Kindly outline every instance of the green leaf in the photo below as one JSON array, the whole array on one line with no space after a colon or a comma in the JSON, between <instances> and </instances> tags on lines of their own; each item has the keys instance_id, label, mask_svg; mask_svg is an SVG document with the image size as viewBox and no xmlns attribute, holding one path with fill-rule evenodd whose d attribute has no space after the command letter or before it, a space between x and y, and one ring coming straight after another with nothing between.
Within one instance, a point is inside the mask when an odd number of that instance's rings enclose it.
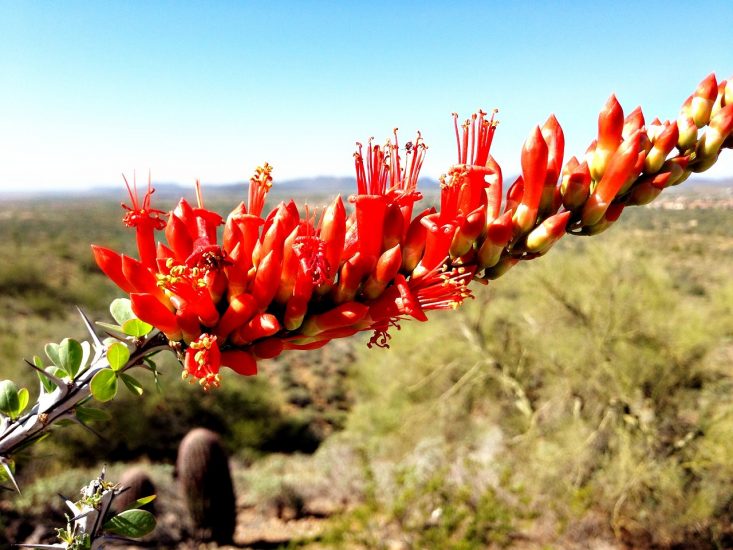
<instances>
[{"instance_id":1,"label":"green leaf","mask_svg":"<svg viewBox=\"0 0 733 550\"><path fill-rule=\"evenodd\" d=\"M81 366L84 353L80 342L73 339L65 338L58 348L58 355L60 362L58 366L67 372L72 379L76 376Z\"/></svg>"},{"instance_id":2,"label":"green leaf","mask_svg":"<svg viewBox=\"0 0 733 550\"><path fill-rule=\"evenodd\" d=\"M19 405L17 410L17 414L20 415L24 411L28 404L29 400L29 393L27 388L21 388L18 392Z\"/></svg>"},{"instance_id":3,"label":"green leaf","mask_svg":"<svg viewBox=\"0 0 733 550\"><path fill-rule=\"evenodd\" d=\"M124 325L126 321L136 318L131 308L131 301L126 298L119 298L112 301L110 305L110 312L115 321L120 325Z\"/></svg>"},{"instance_id":4,"label":"green leaf","mask_svg":"<svg viewBox=\"0 0 733 550\"><path fill-rule=\"evenodd\" d=\"M46 354L55 366L62 368L62 366L59 352L60 344L52 343L47 343L44 349ZM64 373L65 377L68 373Z\"/></svg>"},{"instance_id":5,"label":"green leaf","mask_svg":"<svg viewBox=\"0 0 733 550\"><path fill-rule=\"evenodd\" d=\"M143 387L141 385L136 379L129 375L124 373L120 373L120 376L123 382L130 392L138 396L142 395L143 391Z\"/></svg>"},{"instance_id":6,"label":"green leaf","mask_svg":"<svg viewBox=\"0 0 733 550\"><path fill-rule=\"evenodd\" d=\"M108 520L104 525L104 529L113 534L131 538L139 538L153 531L156 525L155 517L151 513L144 510L134 509L124 511Z\"/></svg>"},{"instance_id":7,"label":"green leaf","mask_svg":"<svg viewBox=\"0 0 733 550\"><path fill-rule=\"evenodd\" d=\"M138 319L130 319L122 324L122 329L124 333L130 336L138 338L145 336L153 330L153 326Z\"/></svg>"},{"instance_id":8,"label":"green leaf","mask_svg":"<svg viewBox=\"0 0 733 550\"><path fill-rule=\"evenodd\" d=\"M75 412L78 419L84 423L92 421L105 421L110 418L110 414L106 411L89 407L76 406Z\"/></svg>"},{"instance_id":9,"label":"green leaf","mask_svg":"<svg viewBox=\"0 0 733 550\"><path fill-rule=\"evenodd\" d=\"M111 368L115 371L122 369L128 362L130 355L129 349L124 344L117 342L110 346L107 351L107 358Z\"/></svg>"},{"instance_id":10,"label":"green leaf","mask_svg":"<svg viewBox=\"0 0 733 550\"><path fill-rule=\"evenodd\" d=\"M18 415L18 411L20 403L19 394L19 390L16 384L10 380L0 381L0 412L14 420Z\"/></svg>"},{"instance_id":11,"label":"green leaf","mask_svg":"<svg viewBox=\"0 0 733 550\"><path fill-rule=\"evenodd\" d=\"M112 369L103 369L95 374L90 384L90 390L95 399L101 402L105 402L114 398L117 392L118 386L117 375Z\"/></svg>"},{"instance_id":12,"label":"green leaf","mask_svg":"<svg viewBox=\"0 0 733 550\"><path fill-rule=\"evenodd\" d=\"M82 354L81 367L80 372L83 372L88 364L93 354L92 348L91 344L87 341L82 341L81 344L82 350Z\"/></svg>"},{"instance_id":13,"label":"green leaf","mask_svg":"<svg viewBox=\"0 0 733 550\"><path fill-rule=\"evenodd\" d=\"M43 361L41 357L37 355L36 355L34 356L33 357L33 364L40 369L44 369L45 367Z\"/></svg>"},{"instance_id":14,"label":"green leaf","mask_svg":"<svg viewBox=\"0 0 733 550\"><path fill-rule=\"evenodd\" d=\"M156 499L156 495L151 495L149 496L140 498L135 501L126 508L128 509L136 509L146 505Z\"/></svg>"},{"instance_id":15,"label":"green leaf","mask_svg":"<svg viewBox=\"0 0 733 550\"><path fill-rule=\"evenodd\" d=\"M97 325L104 328L115 332L124 333L124 332L121 326L110 324L112 323L100 322L99 321L95 323L97 324Z\"/></svg>"}]
</instances>

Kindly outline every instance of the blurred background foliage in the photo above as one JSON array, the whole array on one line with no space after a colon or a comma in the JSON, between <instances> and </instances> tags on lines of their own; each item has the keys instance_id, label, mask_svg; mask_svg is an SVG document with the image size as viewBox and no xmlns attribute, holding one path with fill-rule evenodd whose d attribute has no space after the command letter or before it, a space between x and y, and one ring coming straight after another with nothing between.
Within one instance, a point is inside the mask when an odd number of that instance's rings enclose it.
<instances>
[{"instance_id":1,"label":"blurred background foliage","mask_svg":"<svg viewBox=\"0 0 733 550\"><path fill-rule=\"evenodd\" d=\"M387 548L588 547L593 539L637 547L730 547L733 516L733 222L730 210L660 210L631 208L609 232L591 239L566 237L544 258L519 265L489 287L476 286L474 298L457 311L433 314L429 323L406 322L392 333L391 350L367 350L365 336L334 342L319 352L293 352L261 365L261 376L247 379L227 374L221 389L208 394L179 380L179 369L170 356L162 361L162 393L147 379L143 398L125 395L104 407L111 419L96 425L104 441L76 427L66 428L19 459L20 480L28 489L22 499L1 493L3 510L39 514L53 492L74 493L85 470L103 462L145 462L160 476L169 475L179 441L190 428L203 425L219 433L232 456L240 508L300 516L325 507L327 520L318 534L292 538L291 546ZM73 306L80 305L93 319L107 320L106 304L120 293L96 270L89 249L89 241L130 252L135 241L119 222L119 206L103 201L61 199L54 201L2 201L0 209L0 378L12 378L34 390L37 381L21 360L41 353L45 342L85 336ZM235 203L231 199L218 210L225 214Z\"/></svg>"}]
</instances>

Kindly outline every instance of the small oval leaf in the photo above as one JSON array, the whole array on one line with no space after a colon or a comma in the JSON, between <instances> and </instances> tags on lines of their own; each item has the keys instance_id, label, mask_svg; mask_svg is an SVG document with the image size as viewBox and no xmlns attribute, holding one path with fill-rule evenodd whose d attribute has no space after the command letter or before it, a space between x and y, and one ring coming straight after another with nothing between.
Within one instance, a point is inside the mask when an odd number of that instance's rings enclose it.
<instances>
[{"instance_id":1,"label":"small oval leaf","mask_svg":"<svg viewBox=\"0 0 733 550\"><path fill-rule=\"evenodd\" d=\"M139 538L153 531L156 525L155 517L148 511L136 509L133 509L124 511L108 520L104 525L104 529L113 534L131 538Z\"/></svg>"},{"instance_id":2,"label":"small oval leaf","mask_svg":"<svg viewBox=\"0 0 733 550\"><path fill-rule=\"evenodd\" d=\"M131 301L127 298L119 298L112 301L110 305L110 312L112 316L119 325L123 325L127 321L136 318L131 308Z\"/></svg>"},{"instance_id":3,"label":"small oval leaf","mask_svg":"<svg viewBox=\"0 0 733 550\"><path fill-rule=\"evenodd\" d=\"M58 367L62 368L61 360L59 354L59 344L55 343L49 343L45 346L44 350L46 354L53 364Z\"/></svg>"},{"instance_id":4,"label":"small oval leaf","mask_svg":"<svg viewBox=\"0 0 733 550\"><path fill-rule=\"evenodd\" d=\"M122 324L122 329L124 333L130 336L138 338L142 337L146 335L153 330L153 326L138 319L130 319Z\"/></svg>"},{"instance_id":5,"label":"small oval leaf","mask_svg":"<svg viewBox=\"0 0 733 550\"><path fill-rule=\"evenodd\" d=\"M128 362L130 355L129 349L124 344L117 342L110 346L107 351L107 358L111 368L115 371L122 369Z\"/></svg>"},{"instance_id":6,"label":"small oval leaf","mask_svg":"<svg viewBox=\"0 0 733 550\"><path fill-rule=\"evenodd\" d=\"M65 338L58 347L58 355L61 363L59 366L67 372L72 379L75 377L81 367L83 355L83 349L80 343L73 339Z\"/></svg>"},{"instance_id":7,"label":"small oval leaf","mask_svg":"<svg viewBox=\"0 0 733 550\"><path fill-rule=\"evenodd\" d=\"M17 417L17 411L19 407L19 391L17 386L12 380L4 380L0 382L0 413L13 419Z\"/></svg>"},{"instance_id":8,"label":"small oval leaf","mask_svg":"<svg viewBox=\"0 0 733 550\"><path fill-rule=\"evenodd\" d=\"M130 505L129 505L128 509L135 509L140 508L153 501L156 499L156 495L151 495L146 497L142 497L136 500Z\"/></svg>"},{"instance_id":9,"label":"small oval leaf","mask_svg":"<svg viewBox=\"0 0 733 550\"><path fill-rule=\"evenodd\" d=\"M95 374L90 384L90 390L95 399L101 402L105 402L114 398L117 392L118 387L117 376L113 370L109 369L103 369Z\"/></svg>"},{"instance_id":10,"label":"small oval leaf","mask_svg":"<svg viewBox=\"0 0 733 550\"><path fill-rule=\"evenodd\" d=\"M21 388L18 392L18 399L19 403L17 411L17 415L19 415L24 411L28 404L29 400L29 391L25 388Z\"/></svg>"}]
</instances>

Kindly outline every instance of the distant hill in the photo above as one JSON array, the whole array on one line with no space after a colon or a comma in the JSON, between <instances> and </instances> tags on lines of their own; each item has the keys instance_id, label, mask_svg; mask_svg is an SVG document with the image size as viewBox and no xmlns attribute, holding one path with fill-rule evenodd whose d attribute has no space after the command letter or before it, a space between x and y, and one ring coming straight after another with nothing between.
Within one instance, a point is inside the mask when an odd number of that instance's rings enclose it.
<instances>
[{"instance_id":1,"label":"distant hill","mask_svg":"<svg viewBox=\"0 0 733 550\"><path fill-rule=\"evenodd\" d=\"M325 200L338 194L346 197L356 192L355 177L345 177L321 176L319 177L301 178L281 181L276 180L272 190L272 198L279 200L291 197L298 199L305 197L314 197ZM124 200L126 195L122 187L100 187L83 190L64 190L29 191L0 189L0 200L23 200L39 198L47 199L64 198L103 199L117 201ZM665 190L665 194L682 194L722 196L730 196L733 191L733 178L717 179L710 179L702 177L693 177L685 183ZM203 184L204 198L217 202L224 200L231 202L233 196L246 200L247 181L219 184ZM194 195L193 185L171 182L155 182L156 199L166 203L177 200L181 196L193 199ZM429 194L438 191L438 180L421 177L418 188ZM505 187L515 180L515 176L505 177Z\"/></svg>"}]
</instances>

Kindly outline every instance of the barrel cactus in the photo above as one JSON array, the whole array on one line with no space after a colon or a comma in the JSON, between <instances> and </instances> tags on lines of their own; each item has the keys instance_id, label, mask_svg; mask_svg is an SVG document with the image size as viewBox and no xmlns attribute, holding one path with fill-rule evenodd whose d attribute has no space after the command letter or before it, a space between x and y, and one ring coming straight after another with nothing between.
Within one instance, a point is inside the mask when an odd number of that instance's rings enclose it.
<instances>
[{"instance_id":1,"label":"barrel cactus","mask_svg":"<svg viewBox=\"0 0 733 550\"><path fill-rule=\"evenodd\" d=\"M137 500L156 495L155 486L145 470L145 469L139 466L134 466L124 471L120 477L119 484L123 487L124 491L113 501L113 507L116 511L120 512L132 506ZM139 507L155 514L155 500Z\"/></svg>"},{"instance_id":2,"label":"barrel cactus","mask_svg":"<svg viewBox=\"0 0 733 550\"><path fill-rule=\"evenodd\" d=\"M212 540L218 543L231 542L235 526L235 497L226 453L217 434L204 428L198 428L189 432L182 441L179 447L176 466L178 481L193 523L195 539L203 540Z\"/></svg>"}]
</instances>

